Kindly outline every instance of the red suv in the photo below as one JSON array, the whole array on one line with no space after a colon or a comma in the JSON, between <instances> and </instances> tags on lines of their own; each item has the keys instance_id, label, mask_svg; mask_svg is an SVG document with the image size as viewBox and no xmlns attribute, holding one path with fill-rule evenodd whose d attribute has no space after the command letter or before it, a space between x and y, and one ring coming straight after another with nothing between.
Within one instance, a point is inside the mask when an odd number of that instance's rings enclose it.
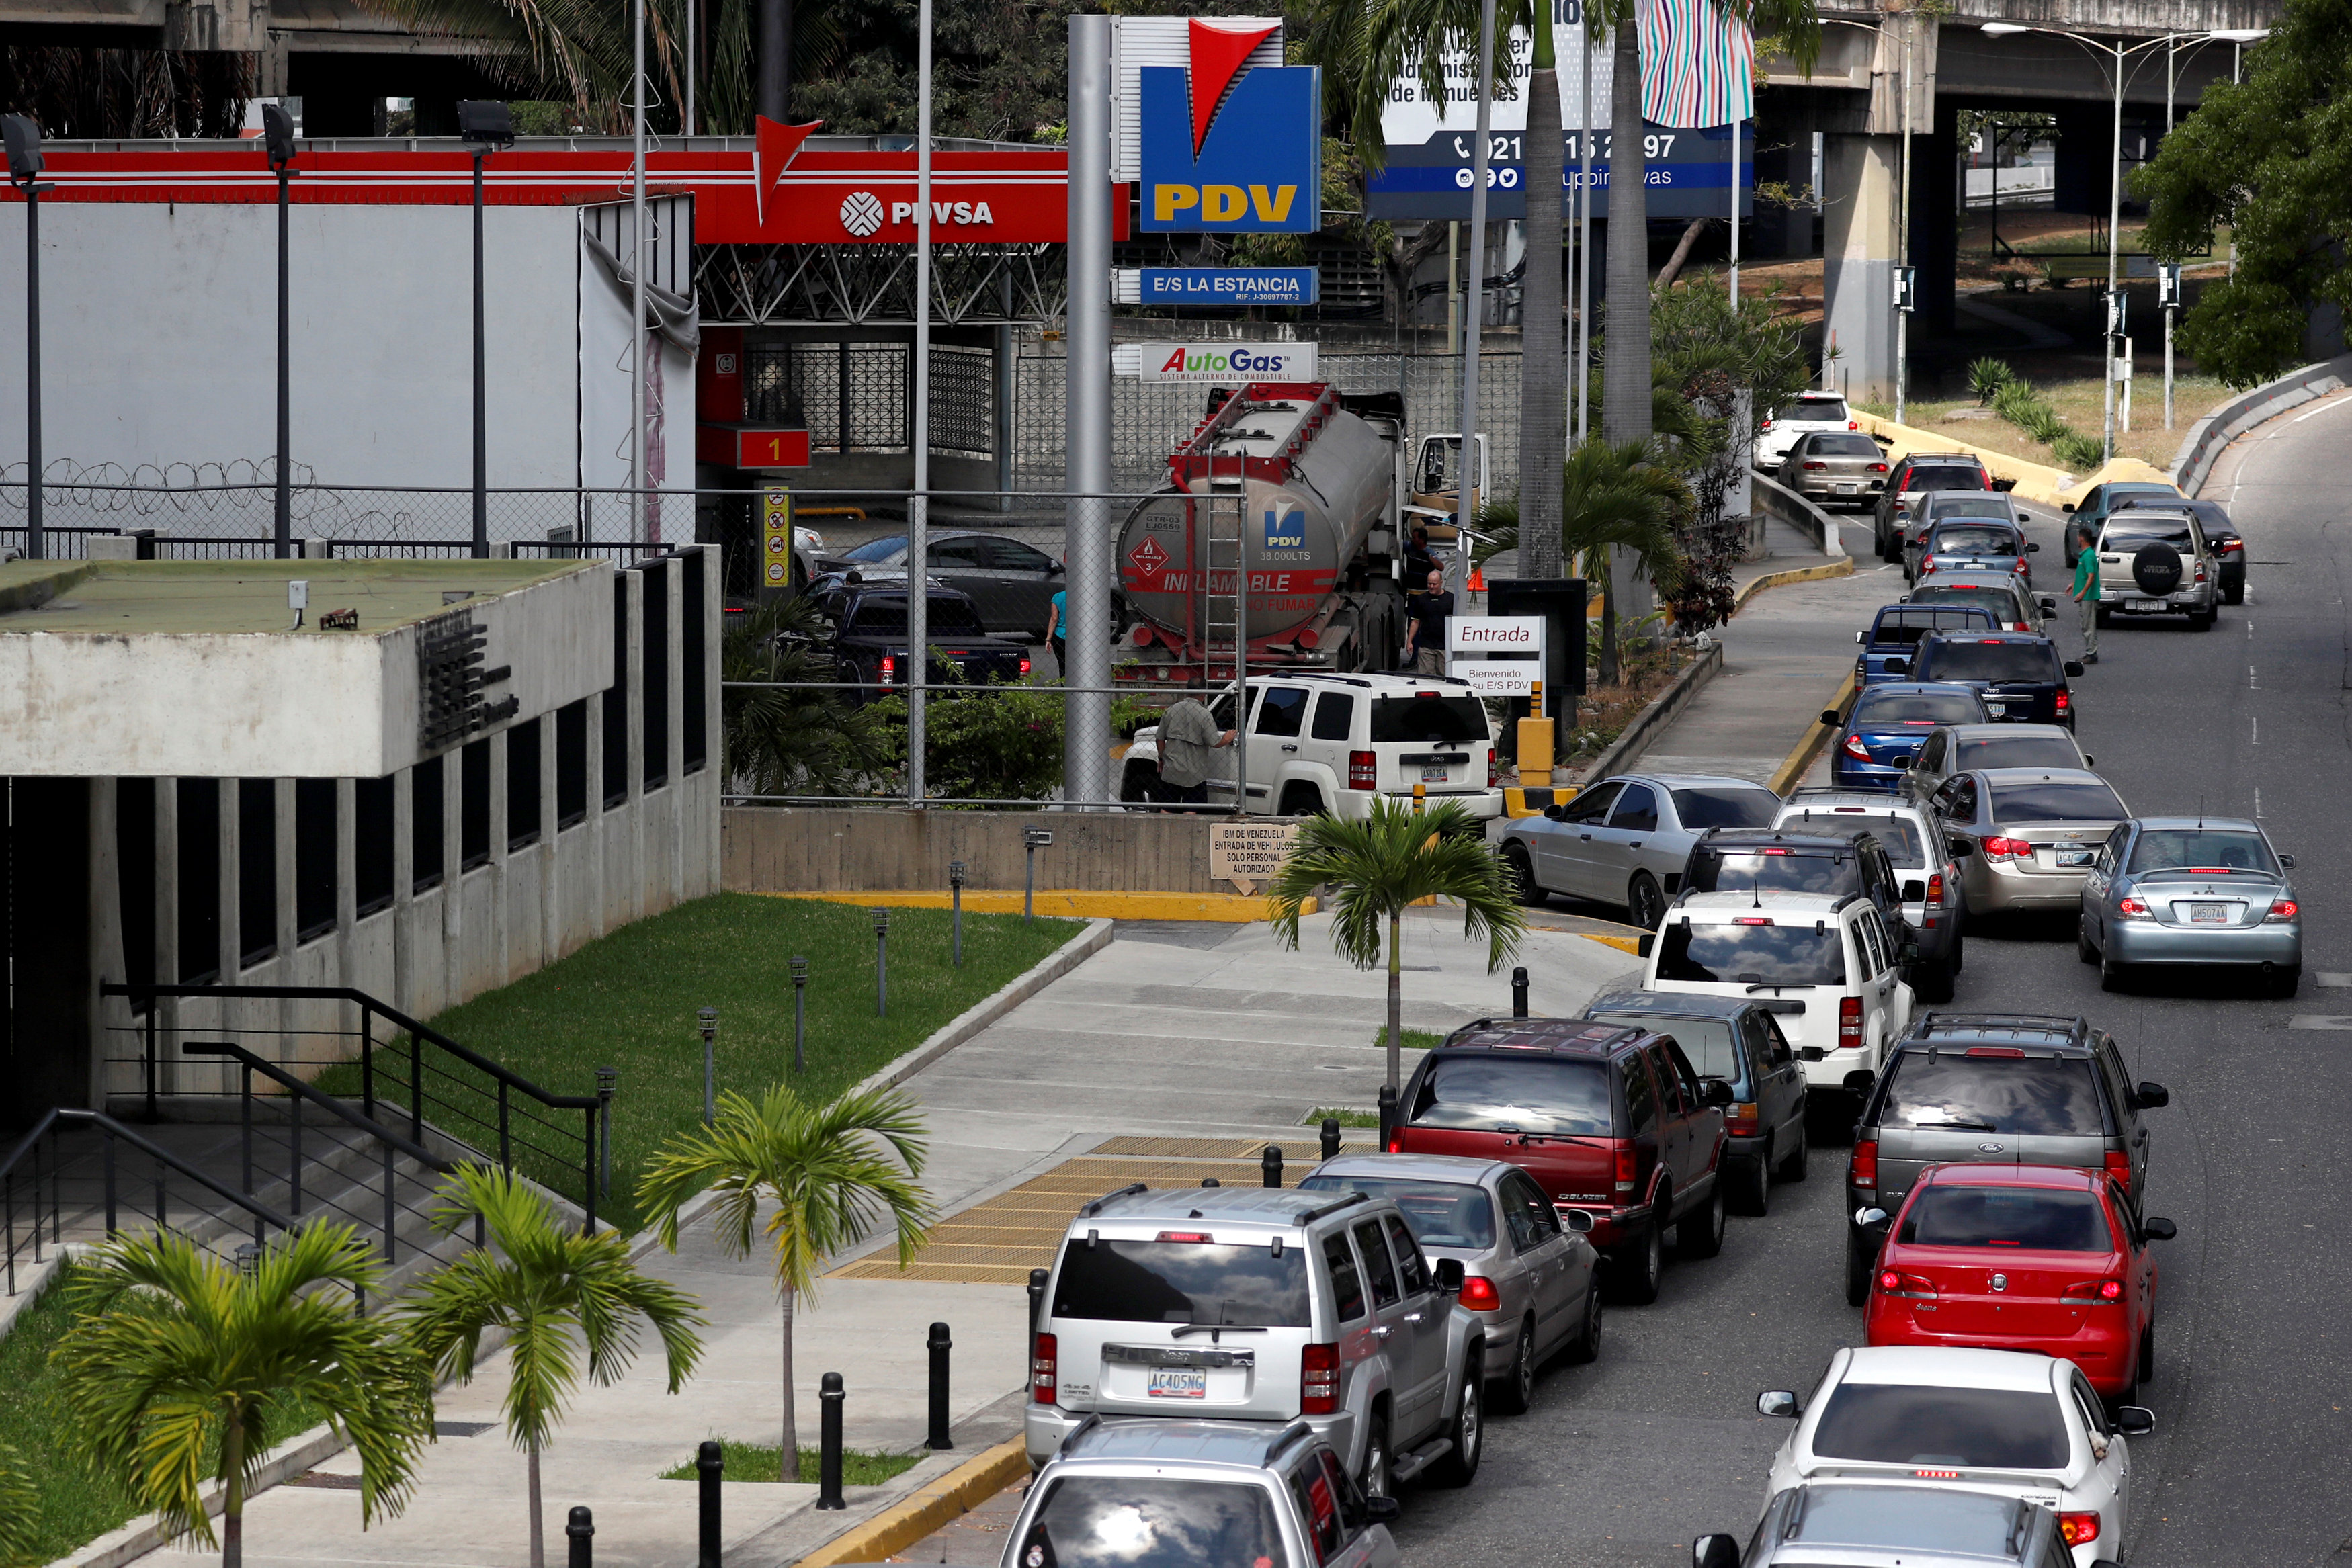
<instances>
[{"instance_id":1,"label":"red suv","mask_svg":"<svg viewBox=\"0 0 2352 1568\"><path fill-rule=\"evenodd\" d=\"M1580 1019L1483 1019L1458 1030L1421 1061L1404 1086L1388 1150L1502 1160L1528 1170L1560 1210L1583 1209L1594 1217L1590 1240L1612 1258L1612 1283L1622 1300L1648 1303L1659 1293L1665 1228L1675 1226L1676 1250L1684 1258L1714 1256L1722 1245L1726 1207L1717 1170L1727 1139L1723 1108L1734 1098L1729 1083L1697 1074L1671 1034Z\"/></svg>"}]
</instances>

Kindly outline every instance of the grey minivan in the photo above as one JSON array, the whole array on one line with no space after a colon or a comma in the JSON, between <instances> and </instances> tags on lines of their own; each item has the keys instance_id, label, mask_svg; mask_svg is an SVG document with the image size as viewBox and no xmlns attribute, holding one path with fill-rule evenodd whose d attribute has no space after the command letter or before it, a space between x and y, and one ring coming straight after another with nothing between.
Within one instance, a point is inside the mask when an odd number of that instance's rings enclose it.
<instances>
[{"instance_id":1,"label":"grey minivan","mask_svg":"<svg viewBox=\"0 0 2352 1568\"><path fill-rule=\"evenodd\" d=\"M1891 1051L1856 1124L1848 1173L1847 1296L1851 1304L1863 1304L1886 1225L1925 1167L1949 1163L2036 1164L2105 1170L2137 1200L2145 1191L2150 1134L2139 1113L2168 1104L2168 1091L2160 1083L2130 1082L2114 1039L2079 1018L2021 1014L1927 1012Z\"/></svg>"},{"instance_id":2,"label":"grey minivan","mask_svg":"<svg viewBox=\"0 0 2352 1568\"><path fill-rule=\"evenodd\" d=\"M1238 1187L1150 1189L1139 1182L1082 1205L1070 1224L1037 1313L1024 1431L1032 1465L1044 1465L1090 1414L1292 1423L1299 1419L1340 1454L1367 1493L1381 1496L1424 1471L1441 1484L1467 1485L1482 1456L1486 1325L1456 1302L1465 1275L1459 1261L1426 1258L1396 1203L1360 1193Z\"/></svg>"}]
</instances>

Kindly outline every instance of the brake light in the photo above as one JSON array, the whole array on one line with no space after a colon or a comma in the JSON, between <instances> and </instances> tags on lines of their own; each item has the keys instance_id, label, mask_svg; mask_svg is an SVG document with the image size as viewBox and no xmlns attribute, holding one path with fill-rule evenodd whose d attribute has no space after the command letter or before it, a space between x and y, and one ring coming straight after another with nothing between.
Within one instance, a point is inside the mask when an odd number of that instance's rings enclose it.
<instances>
[{"instance_id":1,"label":"brake light","mask_svg":"<svg viewBox=\"0 0 2352 1568\"><path fill-rule=\"evenodd\" d=\"M2143 901L2133 896L2126 896L2118 902L2118 913L2126 919L2152 919L2151 908Z\"/></svg>"},{"instance_id":2,"label":"brake light","mask_svg":"<svg viewBox=\"0 0 2352 1568\"><path fill-rule=\"evenodd\" d=\"M1030 674L1032 668L1032 661L1025 653L1019 659L1019 673L1024 675Z\"/></svg>"},{"instance_id":3,"label":"brake light","mask_svg":"<svg viewBox=\"0 0 2352 1568\"><path fill-rule=\"evenodd\" d=\"M1490 789L1500 787L1501 771L1499 757L1490 748L1488 761L1487 786Z\"/></svg>"},{"instance_id":4,"label":"brake light","mask_svg":"<svg viewBox=\"0 0 2352 1568\"><path fill-rule=\"evenodd\" d=\"M2029 569L2029 564L2025 558L2021 557L2017 558L2014 570L2019 573L2025 573Z\"/></svg>"},{"instance_id":5,"label":"brake light","mask_svg":"<svg viewBox=\"0 0 2352 1568\"><path fill-rule=\"evenodd\" d=\"M1839 1011L1838 1049L1859 1049L1863 1043L1863 1006L1860 997L1849 996L1841 998Z\"/></svg>"},{"instance_id":6,"label":"brake light","mask_svg":"<svg viewBox=\"0 0 2352 1568\"><path fill-rule=\"evenodd\" d=\"M1301 1366L1301 1415L1328 1415L1336 1413L1339 1389L1339 1347L1336 1343L1307 1343L1303 1349Z\"/></svg>"},{"instance_id":7,"label":"brake light","mask_svg":"<svg viewBox=\"0 0 2352 1568\"><path fill-rule=\"evenodd\" d=\"M1034 1403L1051 1406L1057 1403L1057 1364L1058 1360L1057 1337L1051 1333L1038 1333L1034 1337L1031 1372L1031 1393Z\"/></svg>"},{"instance_id":8,"label":"brake light","mask_svg":"<svg viewBox=\"0 0 2352 1568\"><path fill-rule=\"evenodd\" d=\"M1499 1293L1492 1281L1482 1276L1465 1276L1458 1299L1462 1306L1471 1311L1496 1311L1500 1309L1501 1301Z\"/></svg>"},{"instance_id":9,"label":"brake light","mask_svg":"<svg viewBox=\"0 0 2352 1568\"><path fill-rule=\"evenodd\" d=\"M1922 1300L1936 1300L1939 1294L1933 1281L1925 1277L1885 1269L1878 1274L1876 1283L1878 1291L1883 1294L1901 1299Z\"/></svg>"},{"instance_id":10,"label":"brake light","mask_svg":"<svg viewBox=\"0 0 2352 1568\"><path fill-rule=\"evenodd\" d=\"M2071 1548L2097 1540L2100 1531L2100 1517L2095 1511L2067 1511L2059 1514L2059 1525L2064 1543Z\"/></svg>"},{"instance_id":11,"label":"brake light","mask_svg":"<svg viewBox=\"0 0 2352 1568\"><path fill-rule=\"evenodd\" d=\"M1884 463L1874 463L1868 466L1868 472L1882 474L1889 471L1889 465Z\"/></svg>"},{"instance_id":12,"label":"brake light","mask_svg":"<svg viewBox=\"0 0 2352 1568\"><path fill-rule=\"evenodd\" d=\"M1919 569L1919 575L1923 576L1934 573L1937 570L1938 563L1932 557L1923 561Z\"/></svg>"},{"instance_id":13,"label":"brake light","mask_svg":"<svg viewBox=\"0 0 2352 1568\"><path fill-rule=\"evenodd\" d=\"M1983 852L1988 861L2000 861L2013 859L2032 859L2033 849L2030 841L1993 834L1982 841Z\"/></svg>"},{"instance_id":14,"label":"brake light","mask_svg":"<svg viewBox=\"0 0 2352 1568\"><path fill-rule=\"evenodd\" d=\"M1856 1187L1874 1189L1877 1186L1878 1144L1874 1138L1855 1142L1850 1154L1848 1177L1849 1185Z\"/></svg>"},{"instance_id":15,"label":"brake light","mask_svg":"<svg viewBox=\"0 0 2352 1568\"><path fill-rule=\"evenodd\" d=\"M883 684L895 684L897 666L897 660L895 654L884 653L880 663L880 679Z\"/></svg>"},{"instance_id":16,"label":"brake light","mask_svg":"<svg viewBox=\"0 0 2352 1568\"><path fill-rule=\"evenodd\" d=\"M1961 1472L1956 1469L1914 1469L1914 1479L1957 1479L1960 1478Z\"/></svg>"},{"instance_id":17,"label":"brake light","mask_svg":"<svg viewBox=\"0 0 2352 1568\"><path fill-rule=\"evenodd\" d=\"M1969 1058L1981 1058L2023 1060L2026 1053L2022 1048L2011 1046L1979 1046L1969 1048L1963 1054Z\"/></svg>"},{"instance_id":18,"label":"brake light","mask_svg":"<svg viewBox=\"0 0 2352 1568\"><path fill-rule=\"evenodd\" d=\"M1621 1141L1616 1144L1613 1153L1613 1180L1615 1192L1621 1195L1631 1194L1634 1189L1637 1173L1637 1159L1635 1147L1629 1142Z\"/></svg>"},{"instance_id":19,"label":"brake light","mask_svg":"<svg viewBox=\"0 0 2352 1568\"><path fill-rule=\"evenodd\" d=\"M1755 1103L1734 1103L1726 1112L1727 1131L1735 1135L1751 1135L1756 1132L1759 1124L1759 1105Z\"/></svg>"},{"instance_id":20,"label":"brake light","mask_svg":"<svg viewBox=\"0 0 2352 1568\"><path fill-rule=\"evenodd\" d=\"M1872 760L1867 747L1860 736L1849 733L1843 743L1843 750L1849 756L1860 760L1867 762Z\"/></svg>"},{"instance_id":21,"label":"brake light","mask_svg":"<svg viewBox=\"0 0 2352 1568\"><path fill-rule=\"evenodd\" d=\"M2206 570L2201 561L2196 565L2193 579L2195 582L2202 583L2207 580Z\"/></svg>"},{"instance_id":22,"label":"brake light","mask_svg":"<svg viewBox=\"0 0 2352 1568\"><path fill-rule=\"evenodd\" d=\"M2299 913L2299 905L2296 901L2287 898L2280 898L2274 900L2268 914L2264 917L2266 922L2284 922L2295 919Z\"/></svg>"},{"instance_id":23,"label":"brake light","mask_svg":"<svg viewBox=\"0 0 2352 1568\"><path fill-rule=\"evenodd\" d=\"M1828 465L1824 463L1815 460L1806 460L1802 465L1806 471L1825 471Z\"/></svg>"},{"instance_id":24,"label":"brake light","mask_svg":"<svg viewBox=\"0 0 2352 1568\"><path fill-rule=\"evenodd\" d=\"M2110 1150L2105 1154L2104 1163L2106 1172L2121 1189L2128 1191L2131 1184L2132 1174L2129 1157L2126 1152Z\"/></svg>"},{"instance_id":25,"label":"brake light","mask_svg":"<svg viewBox=\"0 0 2352 1568\"><path fill-rule=\"evenodd\" d=\"M1746 917L1735 917L1733 924L1744 926L1772 926L1774 922L1770 917L1756 916L1748 916Z\"/></svg>"},{"instance_id":26,"label":"brake light","mask_svg":"<svg viewBox=\"0 0 2352 1568\"><path fill-rule=\"evenodd\" d=\"M2112 1304L2122 1301L2124 1291L2121 1280L2110 1279L2078 1282L2067 1285L2062 1293L2062 1299L2070 1301L2094 1302Z\"/></svg>"},{"instance_id":27,"label":"brake light","mask_svg":"<svg viewBox=\"0 0 2352 1568\"><path fill-rule=\"evenodd\" d=\"M2190 871L2192 875L2230 875L2233 868L2226 867L2190 867Z\"/></svg>"},{"instance_id":28,"label":"brake light","mask_svg":"<svg viewBox=\"0 0 2352 1568\"><path fill-rule=\"evenodd\" d=\"M1386 1152L1392 1154L1404 1153L1405 1133L1404 1127L1399 1126L1391 1129L1387 1142Z\"/></svg>"},{"instance_id":29,"label":"brake light","mask_svg":"<svg viewBox=\"0 0 2352 1568\"><path fill-rule=\"evenodd\" d=\"M2054 710L2062 714L2068 712L2071 706L2071 698L2070 688L2061 685L2055 691L2054 699Z\"/></svg>"},{"instance_id":30,"label":"brake light","mask_svg":"<svg viewBox=\"0 0 2352 1568\"><path fill-rule=\"evenodd\" d=\"M1156 1240L1161 1242L1199 1243L1206 1244L1213 1242L1211 1233L1166 1231L1156 1234Z\"/></svg>"},{"instance_id":31,"label":"brake light","mask_svg":"<svg viewBox=\"0 0 2352 1568\"><path fill-rule=\"evenodd\" d=\"M1929 907L1941 907L1944 895L1944 878L1940 872L1931 874L1927 880L1925 903Z\"/></svg>"},{"instance_id":32,"label":"brake light","mask_svg":"<svg viewBox=\"0 0 2352 1568\"><path fill-rule=\"evenodd\" d=\"M1349 789L1360 790L1374 790L1377 787L1377 756L1371 750L1350 751L1349 761Z\"/></svg>"},{"instance_id":33,"label":"brake light","mask_svg":"<svg viewBox=\"0 0 2352 1568\"><path fill-rule=\"evenodd\" d=\"M1858 421L1850 420L1848 425L1849 431L1854 431L1859 429Z\"/></svg>"}]
</instances>

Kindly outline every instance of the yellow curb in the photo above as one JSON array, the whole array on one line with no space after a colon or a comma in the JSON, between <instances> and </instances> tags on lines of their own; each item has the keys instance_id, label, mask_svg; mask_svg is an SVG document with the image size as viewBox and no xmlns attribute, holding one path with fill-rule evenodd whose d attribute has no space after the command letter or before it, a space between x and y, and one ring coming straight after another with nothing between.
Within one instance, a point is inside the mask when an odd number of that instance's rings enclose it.
<instances>
[{"instance_id":1,"label":"yellow curb","mask_svg":"<svg viewBox=\"0 0 2352 1568\"><path fill-rule=\"evenodd\" d=\"M1616 948L1640 957L1638 937L1624 937L1590 933L1577 933L1587 939Z\"/></svg>"},{"instance_id":2,"label":"yellow curb","mask_svg":"<svg viewBox=\"0 0 2352 1568\"><path fill-rule=\"evenodd\" d=\"M1768 782L1768 788L1785 798L1810 768L1834 732L1834 727L1824 725L1817 717L1808 727L1804 736L1786 757ZM1854 695L1854 674L1850 671L1838 682L1822 711L1833 709L1843 714Z\"/></svg>"},{"instance_id":3,"label":"yellow curb","mask_svg":"<svg viewBox=\"0 0 2352 1568\"><path fill-rule=\"evenodd\" d=\"M1755 594L1766 589L1806 581L1823 580L1852 576L1855 570L1852 557L1848 556L1834 561L1762 574L1743 585L1735 595L1733 613L1737 614Z\"/></svg>"},{"instance_id":4,"label":"yellow curb","mask_svg":"<svg viewBox=\"0 0 2352 1568\"><path fill-rule=\"evenodd\" d=\"M835 1564L880 1563L908 1547L1026 1477L1029 1468L1024 1438L1015 1437L986 1451L863 1523L853 1528L798 1561L795 1568L832 1568Z\"/></svg>"},{"instance_id":5,"label":"yellow curb","mask_svg":"<svg viewBox=\"0 0 2352 1568\"><path fill-rule=\"evenodd\" d=\"M1034 896L1034 909L1038 915L1058 917L1245 923L1269 920L1274 915L1270 898L1229 894L1040 890ZM950 904L950 894L943 892L778 892L764 895L863 905L946 910ZM962 907L974 913L1021 914L1024 895L1020 891L965 890ZM1311 897L1302 904L1302 914L1315 914L1318 904Z\"/></svg>"}]
</instances>

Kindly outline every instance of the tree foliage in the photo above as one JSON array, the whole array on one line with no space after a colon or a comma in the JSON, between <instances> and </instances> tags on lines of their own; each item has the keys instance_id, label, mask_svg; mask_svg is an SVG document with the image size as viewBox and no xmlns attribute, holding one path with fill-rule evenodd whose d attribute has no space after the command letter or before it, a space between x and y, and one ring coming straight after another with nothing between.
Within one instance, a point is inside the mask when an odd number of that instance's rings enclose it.
<instances>
[{"instance_id":1,"label":"tree foliage","mask_svg":"<svg viewBox=\"0 0 2352 1568\"><path fill-rule=\"evenodd\" d=\"M2249 386L2283 373L2305 358L2305 329L2313 307L2327 302L2352 315L2352 274L2345 264L2352 235L2352 0L2289 0L2269 39L2250 49L2243 83L2219 81L2207 88L2202 105L2161 141L2157 158L2138 172L2132 190L2150 205L2145 243L2158 257L2177 261L2210 254L2220 226L2231 229L2237 259L2234 277L2210 281L2178 329L2180 346L2231 386Z\"/></svg>"},{"instance_id":2,"label":"tree foliage","mask_svg":"<svg viewBox=\"0 0 2352 1568\"><path fill-rule=\"evenodd\" d=\"M858 793L893 767L903 747L876 707L856 706L838 691L729 685L722 693L722 747L729 789L753 795L835 795ZM835 680L835 664L818 646L828 634L814 600L804 594L730 617L722 649L723 681L793 683Z\"/></svg>"}]
</instances>

